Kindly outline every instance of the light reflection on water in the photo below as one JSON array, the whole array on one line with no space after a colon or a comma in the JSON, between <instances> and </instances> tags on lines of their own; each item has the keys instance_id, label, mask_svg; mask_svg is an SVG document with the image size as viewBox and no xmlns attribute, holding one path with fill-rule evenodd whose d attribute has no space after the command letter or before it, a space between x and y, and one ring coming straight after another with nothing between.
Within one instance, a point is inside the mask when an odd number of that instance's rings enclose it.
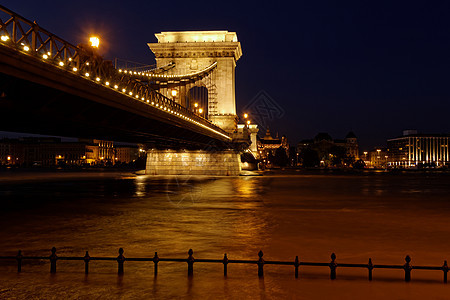
<instances>
[{"instance_id":1,"label":"light reflection on water","mask_svg":"<svg viewBox=\"0 0 450 300\"><path fill-rule=\"evenodd\" d=\"M418 264L440 265L447 257L450 241L441 237L449 235L447 219L450 208L448 176L392 176L381 174L368 176L282 176L209 178L205 177L179 177L121 176L114 178L65 179L0 183L0 197L3 209L0 214L0 235L2 254L10 255L21 249L27 255L49 255L50 247L57 246L59 255L83 255L85 250L96 256L117 256L117 249L123 246L127 257L152 256L156 250L160 257L187 257L187 249L192 248L196 258L221 258L226 251L230 259L257 259L256 253L262 248L267 260L292 260L298 254L302 260L317 261L328 261L330 252L335 251L339 259L351 262L366 262L370 255L377 262L402 264L404 255L408 252ZM161 263L160 275L156 281L152 276L151 264L145 267L136 263L126 263L127 275L110 292L116 295L141 297L148 295L161 298L202 296L219 288L230 296L255 297L248 290L256 290L258 294L285 297L299 283L291 280L290 271L268 267L268 277L263 281L254 280L256 266L229 266L230 279L225 281L220 276L221 266L195 265L195 270L201 274L186 282L184 265ZM22 292L42 296L34 287L62 286L76 295L84 295L73 278L82 275L82 267L73 263L59 262L63 271L53 278L39 275L47 271L48 264L24 265L25 275L16 278L0 273L6 288L18 293L17 285L30 286ZM114 264L93 263L87 284L95 297L105 292L102 286L116 281ZM302 283L314 287L328 284L320 280L316 283L303 278ZM327 276L327 270L317 273L305 273L306 278ZM14 266L0 265L13 275ZM361 282L351 284L357 290Z\"/></svg>"}]
</instances>

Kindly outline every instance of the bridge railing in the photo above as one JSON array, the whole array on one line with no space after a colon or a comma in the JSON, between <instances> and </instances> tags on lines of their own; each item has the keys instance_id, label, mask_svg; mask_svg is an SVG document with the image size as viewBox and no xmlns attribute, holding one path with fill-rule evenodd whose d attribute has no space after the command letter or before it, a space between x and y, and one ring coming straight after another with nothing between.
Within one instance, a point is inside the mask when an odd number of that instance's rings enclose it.
<instances>
[{"instance_id":1,"label":"bridge railing","mask_svg":"<svg viewBox=\"0 0 450 300\"><path fill-rule=\"evenodd\" d=\"M230 139L229 134L206 119L161 94L146 84L135 78L130 74L120 72L114 68L112 61L104 60L92 47L82 44L76 46L42 28L38 24L27 19L0 5L0 44L13 48L23 54L29 55L82 77L98 84L105 88L112 89L136 100L157 108L174 117L193 123L220 135L226 139Z\"/></svg>"},{"instance_id":2,"label":"bridge railing","mask_svg":"<svg viewBox=\"0 0 450 300\"><path fill-rule=\"evenodd\" d=\"M50 273L56 273L56 265L58 260L84 261L85 274L89 274L89 263L92 261L116 261L118 265L118 275L124 275L124 264L126 261L133 262L154 262L154 275L158 274L158 263L163 262L183 262L188 264L188 276L194 275L194 263L210 263L223 264L223 270L224 276L228 276L228 264L249 264L257 266L257 273L258 277L264 277L264 265L278 265L293 266L295 279L299 277L299 269L301 266L316 267L327 267L330 271L330 279L335 280L337 277L337 268L352 268L367 269L368 273L368 280L372 282L374 269L396 269L404 271L404 280L407 282L411 281L411 276L412 270L422 270L443 271L443 282L447 284L448 266L446 259L442 266L415 266L411 264L411 259L408 254L405 258L405 263L400 265L395 265L373 264L372 259L368 258L368 263L337 263L335 252L331 254L331 261L327 262L314 262L300 261L297 255L293 261L267 261L263 259L263 252L259 251L257 260L237 260L229 259L225 252L223 259L198 259L194 258L192 249L189 249L187 258L163 258L158 256L157 251L153 257L141 258L133 258L125 257L123 248L118 249L119 255L116 257L91 257L87 250L84 257L64 256L57 256L55 247L52 247L50 256L24 256L19 249L17 256L0 256L0 260L17 260L17 271L21 273L22 269L23 260L50 260Z\"/></svg>"}]
</instances>

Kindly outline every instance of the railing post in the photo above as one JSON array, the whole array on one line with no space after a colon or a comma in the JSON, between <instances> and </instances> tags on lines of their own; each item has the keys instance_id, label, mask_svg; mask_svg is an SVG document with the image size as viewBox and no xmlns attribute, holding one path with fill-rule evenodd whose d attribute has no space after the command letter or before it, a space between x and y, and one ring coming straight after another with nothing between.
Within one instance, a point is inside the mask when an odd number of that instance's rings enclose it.
<instances>
[{"instance_id":1,"label":"railing post","mask_svg":"<svg viewBox=\"0 0 450 300\"><path fill-rule=\"evenodd\" d=\"M37 41L37 35L38 27L36 21L34 21L32 27L32 32L31 45L31 49L34 51L31 53L36 53Z\"/></svg>"},{"instance_id":2,"label":"railing post","mask_svg":"<svg viewBox=\"0 0 450 300\"><path fill-rule=\"evenodd\" d=\"M22 264L22 260L23 256L22 255L21 250L19 250L17 255L16 258L18 266L18 273L22 272L21 271Z\"/></svg>"},{"instance_id":3,"label":"railing post","mask_svg":"<svg viewBox=\"0 0 450 300\"><path fill-rule=\"evenodd\" d=\"M259 258L258 263L257 261L258 267L258 277L263 277L264 275L263 266L264 268L264 259L262 258L263 256L263 252L260 250L258 254Z\"/></svg>"},{"instance_id":4,"label":"railing post","mask_svg":"<svg viewBox=\"0 0 450 300\"><path fill-rule=\"evenodd\" d=\"M335 253L332 253L331 256L331 261L329 265L330 269L330 279L334 280L335 278L336 280L336 273L337 263L335 262L336 258L336 257Z\"/></svg>"},{"instance_id":5,"label":"railing post","mask_svg":"<svg viewBox=\"0 0 450 300\"><path fill-rule=\"evenodd\" d=\"M224 270L224 275L226 278L227 274L227 270L228 260L227 255L225 252L223 260Z\"/></svg>"},{"instance_id":6,"label":"railing post","mask_svg":"<svg viewBox=\"0 0 450 300\"><path fill-rule=\"evenodd\" d=\"M369 281L372 281L372 271L374 267L373 268L373 264L371 258L369 258L368 267L368 277Z\"/></svg>"},{"instance_id":7,"label":"railing post","mask_svg":"<svg viewBox=\"0 0 450 300\"><path fill-rule=\"evenodd\" d=\"M442 269L444 273L444 283L447 283L447 274L449 270L449 268L447 264L447 262L445 259Z\"/></svg>"},{"instance_id":8,"label":"railing post","mask_svg":"<svg viewBox=\"0 0 450 300\"><path fill-rule=\"evenodd\" d=\"M187 260L188 266L188 276L193 276L193 265L195 260L193 256L193 250L191 249L189 249L188 254L189 255Z\"/></svg>"},{"instance_id":9,"label":"railing post","mask_svg":"<svg viewBox=\"0 0 450 300\"><path fill-rule=\"evenodd\" d=\"M298 269L300 264L299 261L298 257L297 255L294 262L295 270L295 278L298 278Z\"/></svg>"},{"instance_id":10,"label":"railing post","mask_svg":"<svg viewBox=\"0 0 450 300\"><path fill-rule=\"evenodd\" d=\"M119 248L119 256L117 257L118 267L118 273L119 275L123 275L124 273L124 264L125 258L123 254L124 252L123 248Z\"/></svg>"},{"instance_id":11,"label":"railing post","mask_svg":"<svg viewBox=\"0 0 450 300\"><path fill-rule=\"evenodd\" d=\"M83 257L85 264L85 274L88 274L89 272L89 265L90 257L88 251L86 251L84 258Z\"/></svg>"},{"instance_id":12,"label":"railing post","mask_svg":"<svg viewBox=\"0 0 450 300\"><path fill-rule=\"evenodd\" d=\"M154 276L157 276L158 270L158 266L159 258L157 254L157 252L155 252L155 254L153 258L154 266Z\"/></svg>"},{"instance_id":13,"label":"railing post","mask_svg":"<svg viewBox=\"0 0 450 300\"><path fill-rule=\"evenodd\" d=\"M49 258L50 260L50 265L51 263L50 269L50 273L56 273L56 262L57 260L56 249L54 246L51 250L52 253Z\"/></svg>"},{"instance_id":14,"label":"railing post","mask_svg":"<svg viewBox=\"0 0 450 300\"><path fill-rule=\"evenodd\" d=\"M405 278L405 282L407 282L411 281L411 273L412 267L410 263L411 261L411 259L409 255L408 254L405 258L406 263L404 264Z\"/></svg>"}]
</instances>

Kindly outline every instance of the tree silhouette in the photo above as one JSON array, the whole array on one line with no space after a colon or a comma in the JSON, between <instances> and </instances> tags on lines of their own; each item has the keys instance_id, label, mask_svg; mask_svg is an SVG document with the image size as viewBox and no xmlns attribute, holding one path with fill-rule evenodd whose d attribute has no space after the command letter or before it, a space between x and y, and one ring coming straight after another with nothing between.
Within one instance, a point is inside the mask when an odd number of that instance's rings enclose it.
<instances>
[{"instance_id":1,"label":"tree silhouette","mask_svg":"<svg viewBox=\"0 0 450 300\"><path fill-rule=\"evenodd\" d=\"M274 159L274 164L281 167L285 167L288 164L289 160L288 156L287 156L285 148L284 148L280 146L280 147L276 149Z\"/></svg>"}]
</instances>

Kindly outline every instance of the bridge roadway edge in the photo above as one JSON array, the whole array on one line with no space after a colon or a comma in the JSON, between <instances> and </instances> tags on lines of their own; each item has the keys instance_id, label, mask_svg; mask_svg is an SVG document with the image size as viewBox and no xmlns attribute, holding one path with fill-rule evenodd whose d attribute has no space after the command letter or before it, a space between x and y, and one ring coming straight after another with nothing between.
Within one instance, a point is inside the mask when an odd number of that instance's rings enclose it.
<instances>
[{"instance_id":1,"label":"bridge roadway edge","mask_svg":"<svg viewBox=\"0 0 450 300\"><path fill-rule=\"evenodd\" d=\"M226 141L226 138L199 126L161 111L156 108L115 91L110 88L103 86L72 73L68 71L39 60L34 57L19 53L15 50L4 46L0 46L0 73L32 83L49 87L64 93L73 95L79 98L87 99L118 110L123 110L135 115L146 118L151 118L159 123L159 130L164 130L164 127L171 126L172 130L187 132L189 131L194 133L198 136L203 136L203 140L198 138L194 143L199 143L207 146L211 140L215 140L219 144ZM190 140L184 141L189 144ZM187 135L187 139L192 138ZM93 88L88 90L86 87Z\"/></svg>"}]
</instances>

